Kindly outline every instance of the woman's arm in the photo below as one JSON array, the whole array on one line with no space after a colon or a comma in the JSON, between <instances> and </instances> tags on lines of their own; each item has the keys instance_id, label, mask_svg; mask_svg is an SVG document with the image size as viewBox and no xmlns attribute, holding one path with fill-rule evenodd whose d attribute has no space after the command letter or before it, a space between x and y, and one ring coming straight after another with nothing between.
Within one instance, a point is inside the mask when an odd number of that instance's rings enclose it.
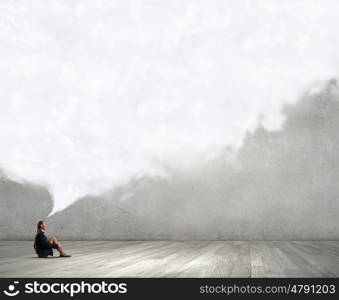
<instances>
[{"instance_id":1,"label":"woman's arm","mask_svg":"<svg viewBox=\"0 0 339 300\"><path fill-rule=\"evenodd\" d=\"M35 243L37 248L40 249L52 249L51 245L48 240L44 233L40 232L39 232L36 237L36 243Z\"/></svg>"}]
</instances>

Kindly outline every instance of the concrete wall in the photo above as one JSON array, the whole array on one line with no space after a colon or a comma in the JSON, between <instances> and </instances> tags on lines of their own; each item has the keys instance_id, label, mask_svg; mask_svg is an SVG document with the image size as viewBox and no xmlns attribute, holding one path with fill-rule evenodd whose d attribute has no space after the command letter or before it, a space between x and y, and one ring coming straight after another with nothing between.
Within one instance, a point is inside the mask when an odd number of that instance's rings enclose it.
<instances>
[{"instance_id":1,"label":"concrete wall","mask_svg":"<svg viewBox=\"0 0 339 300\"><path fill-rule=\"evenodd\" d=\"M131 179L128 183L103 195L83 198L48 219L50 225L49 232L58 235L63 239L196 239L270 240L339 239L339 106L339 90L335 81L331 81L319 94L307 94L295 104L284 108L285 120L282 129L271 131L259 126L255 132L248 134L241 149L236 153L227 148L216 158L183 171L167 166L168 178L147 177ZM3 178L0 185L0 239L31 239L35 230L34 225L38 219L45 218L52 207L50 195L44 188L18 183Z\"/></svg>"}]
</instances>

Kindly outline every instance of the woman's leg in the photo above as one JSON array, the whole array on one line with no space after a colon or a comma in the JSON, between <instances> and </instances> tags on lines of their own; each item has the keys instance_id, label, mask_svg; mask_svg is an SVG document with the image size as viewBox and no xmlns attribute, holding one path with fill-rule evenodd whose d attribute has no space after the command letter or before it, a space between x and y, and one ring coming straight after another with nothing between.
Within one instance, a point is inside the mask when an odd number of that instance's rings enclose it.
<instances>
[{"instance_id":1,"label":"woman's leg","mask_svg":"<svg viewBox=\"0 0 339 300\"><path fill-rule=\"evenodd\" d=\"M55 236L51 236L53 237L49 238L49 242L52 244L58 245L57 246L57 250L60 254L61 256L65 256L67 255L64 251L62 247L60 242L59 242Z\"/></svg>"}]
</instances>

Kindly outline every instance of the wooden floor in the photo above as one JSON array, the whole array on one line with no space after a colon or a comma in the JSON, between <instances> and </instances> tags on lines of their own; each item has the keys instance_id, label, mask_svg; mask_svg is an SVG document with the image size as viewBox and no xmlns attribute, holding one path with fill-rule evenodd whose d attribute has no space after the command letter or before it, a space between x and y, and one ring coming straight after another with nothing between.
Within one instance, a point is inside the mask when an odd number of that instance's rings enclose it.
<instances>
[{"instance_id":1,"label":"wooden floor","mask_svg":"<svg viewBox=\"0 0 339 300\"><path fill-rule=\"evenodd\" d=\"M43 259L36 258L32 251L32 242L14 241L0 241L0 277L339 277L339 241L274 241L270 242L232 241L187 241L183 242L167 241L68 241L63 243L65 249L72 254L73 258L59 258L56 251L54 257Z\"/></svg>"}]
</instances>

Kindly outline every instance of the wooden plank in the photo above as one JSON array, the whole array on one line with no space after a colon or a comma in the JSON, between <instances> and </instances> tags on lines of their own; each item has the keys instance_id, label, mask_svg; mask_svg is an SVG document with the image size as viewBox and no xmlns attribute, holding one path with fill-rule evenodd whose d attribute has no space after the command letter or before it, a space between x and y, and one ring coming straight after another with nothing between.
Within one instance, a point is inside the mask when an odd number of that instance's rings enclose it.
<instances>
[{"instance_id":1,"label":"wooden plank","mask_svg":"<svg viewBox=\"0 0 339 300\"><path fill-rule=\"evenodd\" d=\"M69 241L63 242L64 248L74 256L68 259L57 258L39 259L33 254L32 242L22 241L0 241L0 277L320 277L339 276L339 241L197 241Z\"/></svg>"}]
</instances>

